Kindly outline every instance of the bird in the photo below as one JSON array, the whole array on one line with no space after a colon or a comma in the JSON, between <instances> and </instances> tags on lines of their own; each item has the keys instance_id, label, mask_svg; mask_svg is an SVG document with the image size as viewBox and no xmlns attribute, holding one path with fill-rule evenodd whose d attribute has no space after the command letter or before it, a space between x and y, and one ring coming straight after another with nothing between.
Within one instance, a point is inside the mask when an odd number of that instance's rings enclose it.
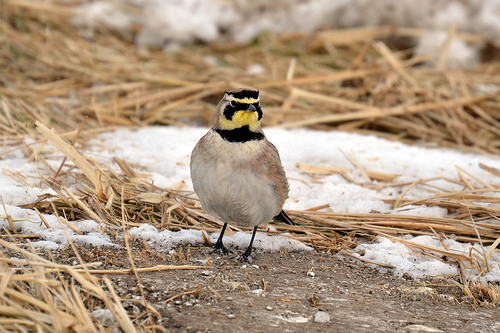
<instances>
[{"instance_id":1,"label":"bird","mask_svg":"<svg viewBox=\"0 0 500 333\"><path fill-rule=\"evenodd\" d=\"M199 199L203 209L213 216L218 217L224 222L218 239L213 247L214 251L227 254L229 252L222 241L228 223L253 228L251 240L245 252L233 258L247 262L252 252L252 245L259 225L268 223L274 220L280 220L288 224L296 224L282 209L289 192L289 184L277 149L265 136L261 126L263 115L258 90L242 88L226 91L217 106L215 124L196 144L191 154L190 169L193 188Z\"/></svg>"}]
</instances>

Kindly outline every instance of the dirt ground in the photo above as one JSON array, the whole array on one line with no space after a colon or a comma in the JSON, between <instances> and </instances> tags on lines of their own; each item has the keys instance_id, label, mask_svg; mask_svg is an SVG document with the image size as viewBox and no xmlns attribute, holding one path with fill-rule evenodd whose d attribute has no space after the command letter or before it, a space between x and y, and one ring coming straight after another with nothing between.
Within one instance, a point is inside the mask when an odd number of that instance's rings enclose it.
<instances>
[{"instance_id":1,"label":"dirt ground","mask_svg":"<svg viewBox=\"0 0 500 333\"><path fill-rule=\"evenodd\" d=\"M500 309L492 307L480 307L465 299L459 288L450 280L415 280L409 277L395 277L390 271L382 272L358 260L343 255L309 252L272 253L254 250L252 263L240 263L227 256L208 254L207 247L183 247L167 253L145 248L142 243L131 241L131 247L136 267L148 267L156 265L203 265L207 267L192 270L158 271L140 273L139 277L147 300L162 317L156 322L171 332L409 332L500 332ZM130 268L130 262L126 250L91 250L81 248L80 253L86 262L99 261L105 264L99 268L114 269ZM118 294L125 299L140 299L141 293L136 279L133 274L109 275ZM76 262L76 256L68 249L57 254L56 261L69 263ZM137 301L125 301L125 308L132 313L142 313L144 309Z\"/></svg>"}]
</instances>

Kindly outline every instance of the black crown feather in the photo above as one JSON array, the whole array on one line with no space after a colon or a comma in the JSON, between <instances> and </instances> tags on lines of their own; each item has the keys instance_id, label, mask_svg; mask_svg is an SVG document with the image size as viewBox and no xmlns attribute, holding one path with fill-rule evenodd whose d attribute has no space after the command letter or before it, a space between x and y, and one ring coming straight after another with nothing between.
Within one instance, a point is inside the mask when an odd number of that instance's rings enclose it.
<instances>
[{"instance_id":1,"label":"black crown feather","mask_svg":"<svg viewBox=\"0 0 500 333\"><path fill-rule=\"evenodd\" d=\"M236 99L241 99L248 98L259 99L259 90L247 89L233 89L235 90L226 91L225 93L235 98Z\"/></svg>"}]
</instances>

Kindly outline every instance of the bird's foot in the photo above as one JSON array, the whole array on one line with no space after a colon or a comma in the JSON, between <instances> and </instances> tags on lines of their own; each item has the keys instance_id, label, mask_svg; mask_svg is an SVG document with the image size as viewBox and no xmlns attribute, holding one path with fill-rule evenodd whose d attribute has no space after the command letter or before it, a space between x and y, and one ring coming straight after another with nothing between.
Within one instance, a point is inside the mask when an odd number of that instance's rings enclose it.
<instances>
[{"instance_id":1,"label":"bird's foot","mask_svg":"<svg viewBox=\"0 0 500 333\"><path fill-rule=\"evenodd\" d=\"M230 253L230 250L229 250L224 246L223 245L218 247L214 246L211 250L212 253L215 253L219 255L226 255Z\"/></svg>"},{"instance_id":2,"label":"bird's foot","mask_svg":"<svg viewBox=\"0 0 500 333\"><path fill-rule=\"evenodd\" d=\"M205 250L202 253L205 255L211 255L215 254L220 255L226 255L230 253L231 251L227 249L224 245L220 244L219 246L217 243L212 248Z\"/></svg>"},{"instance_id":3,"label":"bird's foot","mask_svg":"<svg viewBox=\"0 0 500 333\"><path fill-rule=\"evenodd\" d=\"M252 263L253 261L253 257L251 256L251 252L246 251L242 254L241 254L231 257L232 260L234 260L247 263Z\"/></svg>"}]
</instances>

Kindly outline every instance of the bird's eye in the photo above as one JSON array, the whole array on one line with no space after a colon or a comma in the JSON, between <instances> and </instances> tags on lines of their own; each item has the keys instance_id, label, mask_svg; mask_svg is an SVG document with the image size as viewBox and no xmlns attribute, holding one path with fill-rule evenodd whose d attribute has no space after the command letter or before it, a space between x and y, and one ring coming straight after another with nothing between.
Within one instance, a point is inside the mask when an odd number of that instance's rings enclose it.
<instances>
[{"instance_id":1,"label":"bird's eye","mask_svg":"<svg viewBox=\"0 0 500 333\"><path fill-rule=\"evenodd\" d=\"M229 104L231 107L235 107L235 105L234 101L230 101Z\"/></svg>"}]
</instances>

